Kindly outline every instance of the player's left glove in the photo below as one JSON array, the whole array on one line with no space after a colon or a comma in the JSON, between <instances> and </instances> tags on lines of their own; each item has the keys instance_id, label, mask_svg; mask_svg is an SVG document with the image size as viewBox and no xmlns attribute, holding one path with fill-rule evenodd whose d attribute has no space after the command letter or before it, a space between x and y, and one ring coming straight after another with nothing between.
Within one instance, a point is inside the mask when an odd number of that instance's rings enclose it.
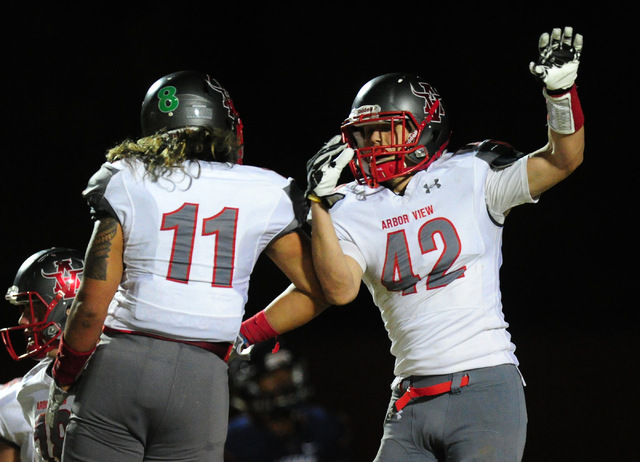
<instances>
[{"instance_id":1,"label":"player's left glove","mask_svg":"<svg viewBox=\"0 0 640 462\"><path fill-rule=\"evenodd\" d=\"M254 345L249 345L248 341L242 334L238 334L233 346L229 355L228 362L235 360L250 361L251 357L251 352Z\"/></svg>"},{"instance_id":2,"label":"player's left glove","mask_svg":"<svg viewBox=\"0 0 640 462\"><path fill-rule=\"evenodd\" d=\"M572 27L565 27L564 30L555 27L551 34L545 33L541 35L538 43L539 55L537 63L531 62L529 66L530 72L540 80L544 86L543 94L546 100L549 127L556 133L565 134L572 134L579 130L584 124L584 117L575 84L583 45L583 37L579 34L574 35Z\"/></svg>"},{"instance_id":3,"label":"player's left glove","mask_svg":"<svg viewBox=\"0 0 640 462\"><path fill-rule=\"evenodd\" d=\"M579 63L583 45L583 38L581 34L573 34L573 27L565 27L564 30L555 27L551 33L544 33L540 36L538 45L539 55L538 61L529 63L530 72L542 82L550 94L568 92L574 84L577 77Z\"/></svg>"},{"instance_id":4,"label":"player's left glove","mask_svg":"<svg viewBox=\"0 0 640 462\"><path fill-rule=\"evenodd\" d=\"M341 135L336 135L323 146L307 163L307 189L305 193L305 197L311 200L319 200L330 208L338 201L344 197L344 194L338 193L335 190L342 171L352 158L354 154L353 150L343 143Z\"/></svg>"},{"instance_id":5,"label":"player's left glove","mask_svg":"<svg viewBox=\"0 0 640 462\"><path fill-rule=\"evenodd\" d=\"M49 393L47 407L45 414L45 423L49 428L53 428L59 408L64 403L68 396L69 392L63 389L58 386L55 380L53 379L49 389Z\"/></svg>"},{"instance_id":6,"label":"player's left glove","mask_svg":"<svg viewBox=\"0 0 640 462\"><path fill-rule=\"evenodd\" d=\"M72 349L67 345L63 336L62 336L51 371L53 379L49 391L49 396L45 418L46 425L50 427L54 426L55 418L60 407L64 402L69 394L68 390L74 385L96 348L86 352L79 352Z\"/></svg>"}]
</instances>

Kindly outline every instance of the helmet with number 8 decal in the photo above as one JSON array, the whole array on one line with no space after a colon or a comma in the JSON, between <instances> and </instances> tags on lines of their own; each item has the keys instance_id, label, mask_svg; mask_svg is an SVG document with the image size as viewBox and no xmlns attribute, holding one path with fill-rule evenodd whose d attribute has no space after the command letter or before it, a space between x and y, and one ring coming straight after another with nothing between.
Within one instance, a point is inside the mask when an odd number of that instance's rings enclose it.
<instances>
[{"instance_id":1,"label":"helmet with number 8 decal","mask_svg":"<svg viewBox=\"0 0 640 462\"><path fill-rule=\"evenodd\" d=\"M359 182L375 188L382 182L420 170L425 169L443 153L450 139L449 121L440 96L436 89L419 76L399 73L391 73L376 77L368 82L360 89L353 102L350 115L343 123L341 127L344 139L356 154L350 165L353 174ZM386 130L390 132L390 142L382 144L369 142L366 135L367 126L387 126Z\"/></svg>"},{"instance_id":2,"label":"helmet with number 8 decal","mask_svg":"<svg viewBox=\"0 0 640 462\"><path fill-rule=\"evenodd\" d=\"M45 358L48 352L58 347L58 341L67 319L67 312L79 289L84 268L83 255L77 250L55 247L34 253L22 263L15 277L13 284L8 290L5 297L11 304L23 307L23 311L17 326L0 329L0 334L10 356L15 360L21 360L28 357L39 360ZM18 352L22 347L25 352Z\"/></svg>"},{"instance_id":3,"label":"helmet with number 8 decal","mask_svg":"<svg viewBox=\"0 0 640 462\"><path fill-rule=\"evenodd\" d=\"M141 111L141 124L143 136L149 136L162 129L170 130L188 127L203 127L211 130L216 129L226 129L235 133L241 146L243 142L243 128L242 123L228 92L217 80L202 72L186 70L172 73L160 78L150 86L143 101Z\"/></svg>"}]
</instances>

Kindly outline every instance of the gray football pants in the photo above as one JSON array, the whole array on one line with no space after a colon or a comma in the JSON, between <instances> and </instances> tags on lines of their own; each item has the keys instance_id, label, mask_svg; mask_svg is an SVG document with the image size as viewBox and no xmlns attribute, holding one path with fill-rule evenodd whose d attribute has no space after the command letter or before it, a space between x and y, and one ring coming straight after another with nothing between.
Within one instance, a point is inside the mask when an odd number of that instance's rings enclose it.
<instances>
[{"instance_id":1,"label":"gray football pants","mask_svg":"<svg viewBox=\"0 0 640 462\"><path fill-rule=\"evenodd\" d=\"M136 335L116 335L108 338L108 344L100 344L79 381L70 422L67 428L63 453L63 462L127 462L132 461L213 462L222 461L228 421L228 381L227 364L213 353L193 346Z\"/></svg>"},{"instance_id":2,"label":"gray football pants","mask_svg":"<svg viewBox=\"0 0 640 462\"><path fill-rule=\"evenodd\" d=\"M459 462L475 461L490 462L517 462L522 459L526 436L527 416L522 379L515 365L502 365L494 367L471 370L453 374L415 378L413 382L409 378L402 383L405 388L410 383L417 388L453 381L452 391L432 397L414 398L402 411L399 416L391 412L393 404L403 393L397 387L393 391L388 414L384 424L384 432L375 462L431 462L436 461ZM458 387L464 374L469 375L469 385Z\"/></svg>"}]
</instances>

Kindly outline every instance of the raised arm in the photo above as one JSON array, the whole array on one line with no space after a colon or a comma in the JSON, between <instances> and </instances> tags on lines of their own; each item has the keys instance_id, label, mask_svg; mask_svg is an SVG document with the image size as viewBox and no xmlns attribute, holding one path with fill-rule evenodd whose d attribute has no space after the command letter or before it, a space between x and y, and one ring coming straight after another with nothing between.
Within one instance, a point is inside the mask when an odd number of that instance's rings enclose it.
<instances>
[{"instance_id":1,"label":"raised arm","mask_svg":"<svg viewBox=\"0 0 640 462\"><path fill-rule=\"evenodd\" d=\"M539 57L537 63L530 63L530 70L544 85L543 93L547 103L548 121L548 144L530 156L527 167L529 186L533 198L539 195L567 177L582 163L585 144L584 131L584 117L575 84L583 42L583 38L579 33L574 36L572 27L566 27L562 30L556 27L551 34L543 33L539 40Z\"/></svg>"},{"instance_id":2,"label":"raised arm","mask_svg":"<svg viewBox=\"0 0 640 462\"><path fill-rule=\"evenodd\" d=\"M308 164L309 175L308 180L309 186L305 195L312 201L312 245L304 234L292 233L271 244L266 250L267 254L291 280L293 285L286 290L267 307L242 323L240 338L246 346L270 339L307 323L332 304L341 305L349 302L356 296L360 285L360 279L358 275L355 292L346 293L342 287L334 284L346 281L343 275L349 274L349 260L361 271L356 262L342 253L327 208L315 201L322 201L329 206L344 197L333 192L341 170L346 165L353 154L352 150L346 150L339 135L330 141ZM333 161L345 151L338 166ZM350 280L357 279L351 275ZM322 195L322 200L317 194Z\"/></svg>"},{"instance_id":3,"label":"raised arm","mask_svg":"<svg viewBox=\"0 0 640 462\"><path fill-rule=\"evenodd\" d=\"M329 210L337 202L345 196L335 191L341 172L353 157L354 151L343 143L341 136L335 136L324 145L307 163L307 180L308 186L305 195L311 203L312 221L312 252L315 269L327 299L333 304L342 305L349 303L357 296L361 284L362 270L357 262L352 258L344 255L338 240Z\"/></svg>"},{"instance_id":4,"label":"raised arm","mask_svg":"<svg viewBox=\"0 0 640 462\"><path fill-rule=\"evenodd\" d=\"M359 264L351 257L344 255L339 243L328 208L323 202L312 202L312 252L317 275L323 288L327 300L336 305L344 305L354 300L358 294L361 284L362 270Z\"/></svg>"}]
</instances>

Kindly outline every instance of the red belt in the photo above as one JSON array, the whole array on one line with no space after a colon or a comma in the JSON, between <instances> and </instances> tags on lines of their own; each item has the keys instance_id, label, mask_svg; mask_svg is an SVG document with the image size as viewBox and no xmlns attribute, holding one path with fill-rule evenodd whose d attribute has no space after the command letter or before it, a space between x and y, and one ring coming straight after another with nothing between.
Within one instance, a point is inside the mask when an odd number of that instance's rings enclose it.
<instances>
[{"instance_id":1,"label":"red belt","mask_svg":"<svg viewBox=\"0 0 640 462\"><path fill-rule=\"evenodd\" d=\"M123 334L140 335L161 340L169 341L191 345L208 351L214 354L224 361L227 361L232 350L233 344L228 342L215 342L179 340L160 336L143 332L124 330L119 330L104 326L102 331L107 334Z\"/></svg>"},{"instance_id":2,"label":"red belt","mask_svg":"<svg viewBox=\"0 0 640 462\"><path fill-rule=\"evenodd\" d=\"M440 395L451 391L452 385L452 381L450 381L426 387L419 388L409 387L402 397L399 398L394 404L396 411L402 410L408 403L411 399L421 397ZM460 387L468 386L469 382L469 375L464 375L461 380Z\"/></svg>"}]
</instances>

